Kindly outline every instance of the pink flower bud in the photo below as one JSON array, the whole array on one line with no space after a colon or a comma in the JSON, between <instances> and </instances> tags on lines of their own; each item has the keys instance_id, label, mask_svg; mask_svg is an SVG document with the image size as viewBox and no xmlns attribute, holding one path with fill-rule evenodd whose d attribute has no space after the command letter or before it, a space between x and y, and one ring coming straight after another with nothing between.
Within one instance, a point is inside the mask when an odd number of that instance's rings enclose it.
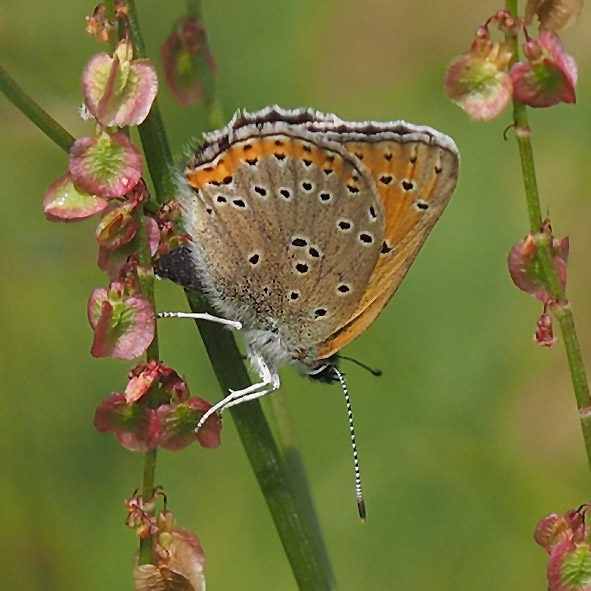
<instances>
[{"instance_id":1,"label":"pink flower bud","mask_svg":"<svg viewBox=\"0 0 591 591\"><path fill-rule=\"evenodd\" d=\"M86 219L104 210L109 203L101 197L82 190L76 187L69 173L66 173L61 176L48 187L45 193L43 205L45 216L49 221L58 222L72 222Z\"/></svg>"},{"instance_id":2,"label":"pink flower bud","mask_svg":"<svg viewBox=\"0 0 591 591\"><path fill-rule=\"evenodd\" d=\"M146 59L132 60L133 48L130 42L123 40L118 44L112 57L105 53L96 54L87 65L83 73L82 88L87 109L104 127L124 127L130 125L138 125L146 119L158 90L158 81L155 69L151 62Z\"/></svg>"},{"instance_id":3,"label":"pink flower bud","mask_svg":"<svg viewBox=\"0 0 591 591\"><path fill-rule=\"evenodd\" d=\"M139 151L125 134L119 132L113 136L103 133L99 138L85 137L78 139L70 150L70 162L69 167L70 173L78 187L86 191L104 197L121 197L133 189L140 179L142 172L142 158Z\"/></svg>"},{"instance_id":4,"label":"pink flower bud","mask_svg":"<svg viewBox=\"0 0 591 591\"><path fill-rule=\"evenodd\" d=\"M113 283L109 291L101 288L94 290L88 302L88 317L94 332L94 337L91 354L96 357L114 357L119 359L130 360L143 354L153 339L155 330L155 318L154 311L149 301L142 295L128 295L123 292L112 288L117 285Z\"/></svg>"}]
</instances>

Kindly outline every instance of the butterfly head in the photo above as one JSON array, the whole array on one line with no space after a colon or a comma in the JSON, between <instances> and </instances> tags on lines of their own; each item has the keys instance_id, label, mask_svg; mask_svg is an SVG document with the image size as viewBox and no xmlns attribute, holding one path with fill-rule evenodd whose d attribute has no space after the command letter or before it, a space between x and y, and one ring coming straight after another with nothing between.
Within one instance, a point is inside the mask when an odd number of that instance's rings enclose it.
<instances>
[{"instance_id":1,"label":"butterfly head","mask_svg":"<svg viewBox=\"0 0 591 591\"><path fill-rule=\"evenodd\" d=\"M331 357L317 362L312 366L306 366L304 370L304 374L311 379L323 383L334 383L339 381L338 373L337 373L339 358L338 354Z\"/></svg>"}]
</instances>

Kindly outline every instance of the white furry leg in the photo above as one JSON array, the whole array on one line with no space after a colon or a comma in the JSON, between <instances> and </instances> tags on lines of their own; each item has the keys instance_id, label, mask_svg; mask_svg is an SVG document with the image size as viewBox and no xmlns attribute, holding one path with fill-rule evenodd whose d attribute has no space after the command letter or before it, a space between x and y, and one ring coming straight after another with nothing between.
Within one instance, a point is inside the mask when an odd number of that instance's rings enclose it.
<instances>
[{"instance_id":1,"label":"white furry leg","mask_svg":"<svg viewBox=\"0 0 591 591\"><path fill-rule=\"evenodd\" d=\"M246 388L235 391L230 390L228 395L209 409L202 417L195 428L195 432L198 432L208 418L217 412L222 413L225 409L247 401L254 400L262 397L278 389L280 385L279 374L275 371L271 370L260 354L253 354L250 359L251 362L261 377L261 381Z\"/></svg>"},{"instance_id":2,"label":"white furry leg","mask_svg":"<svg viewBox=\"0 0 591 591\"><path fill-rule=\"evenodd\" d=\"M240 322L229 320L206 313L195 313L173 312L162 312L157 314L158 318L188 318L211 321L239 330L243 327Z\"/></svg>"}]
</instances>

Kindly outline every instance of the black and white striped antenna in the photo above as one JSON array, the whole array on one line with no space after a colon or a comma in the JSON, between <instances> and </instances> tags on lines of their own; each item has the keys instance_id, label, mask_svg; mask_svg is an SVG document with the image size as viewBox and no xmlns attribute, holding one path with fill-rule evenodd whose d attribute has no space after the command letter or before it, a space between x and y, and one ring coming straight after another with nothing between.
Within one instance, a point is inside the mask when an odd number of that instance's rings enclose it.
<instances>
[{"instance_id":1,"label":"black and white striped antenna","mask_svg":"<svg viewBox=\"0 0 591 591\"><path fill-rule=\"evenodd\" d=\"M343 375L336 367L332 367L341 385L346 403L352 449L353 454L355 481L355 492L359 514L362 523L366 522L366 511L362 488L361 481L361 477L356 440L354 429L353 415L352 408L348 391Z\"/></svg>"}]
</instances>

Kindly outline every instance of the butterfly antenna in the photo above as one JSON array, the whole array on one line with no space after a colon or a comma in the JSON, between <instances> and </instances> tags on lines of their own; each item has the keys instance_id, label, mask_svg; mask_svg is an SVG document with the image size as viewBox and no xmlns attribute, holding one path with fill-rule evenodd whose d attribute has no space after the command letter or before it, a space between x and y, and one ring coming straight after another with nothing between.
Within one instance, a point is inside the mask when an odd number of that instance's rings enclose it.
<instances>
[{"instance_id":1,"label":"butterfly antenna","mask_svg":"<svg viewBox=\"0 0 591 591\"><path fill-rule=\"evenodd\" d=\"M335 367L333 367L335 373L342 387L343 392L347 408L347 412L350 432L350 436L353 454L355 481L355 491L360 519L363 524L366 520L366 511L361 482L361 478L356 439L354 430L353 413L349 395L343 374Z\"/></svg>"},{"instance_id":2,"label":"butterfly antenna","mask_svg":"<svg viewBox=\"0 0 591 591\"><path fill-rule=\"evenodd\" d=\"M338 357L345 360L350 361L356 364L366 370L374 376L378 377L382 375L382 370L371 367L356 359L347 356L339 355Z\"/></svg>"}]
</instances>

